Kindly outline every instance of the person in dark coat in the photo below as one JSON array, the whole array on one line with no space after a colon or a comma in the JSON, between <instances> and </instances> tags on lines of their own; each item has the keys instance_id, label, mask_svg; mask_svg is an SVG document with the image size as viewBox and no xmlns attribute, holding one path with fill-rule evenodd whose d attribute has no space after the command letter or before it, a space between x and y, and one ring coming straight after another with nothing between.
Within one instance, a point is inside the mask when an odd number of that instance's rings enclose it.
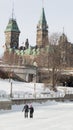
<instances>
[{"instance_id":1,"label":"person in dark coat","mask_svg":"<svg viewBox=\"0 0 73 130\"><path fill-rule=\"evenodd\" d=\"M30 114L30 118L33 118L33 115L34 109L32 105L30 105L29 110Z\"/></svg>"},{"instance_id":2,"label":"person in dark coat","mask_svg":"<svg viewBox=\"0 0 73 130\"><path fill-rule=\"evenodd\" d=\"M27 118L28 118L28 116L29 108L27 104L23 107L22 113L24 110L24 117Z\"/></svg>"}]
</instances>

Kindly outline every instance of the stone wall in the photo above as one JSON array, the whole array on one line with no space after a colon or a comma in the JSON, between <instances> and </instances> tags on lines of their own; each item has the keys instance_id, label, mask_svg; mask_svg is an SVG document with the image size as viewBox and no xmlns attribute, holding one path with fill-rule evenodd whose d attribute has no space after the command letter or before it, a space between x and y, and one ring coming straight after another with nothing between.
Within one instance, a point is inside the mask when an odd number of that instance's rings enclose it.
<instances>
[{"instance_id":1,"label":"stone wall","mask_svg":"<svg viewBox=\"0 0 73 130\"><path fill-rule=\"evenodd\" d=\"M0 101L0 109L9 110L10 110L12 106L12 102L10 100L8 101Z\"/></svg>"}]
</instances>

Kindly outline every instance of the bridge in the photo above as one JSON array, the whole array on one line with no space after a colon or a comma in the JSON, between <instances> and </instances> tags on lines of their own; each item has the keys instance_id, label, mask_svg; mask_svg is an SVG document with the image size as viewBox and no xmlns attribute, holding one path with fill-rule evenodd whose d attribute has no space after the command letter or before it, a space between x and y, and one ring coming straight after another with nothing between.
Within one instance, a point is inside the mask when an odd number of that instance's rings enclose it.
<instances>
[{"instance_id":1,"label":"bridge","mask_svg":"<svg viewBox=\"0 0 73 130\"><path fill-rule=\"evenodd\" d=\"M29 82L39 82L40 76L39 75L41 72L45 72L45 74L43 73L44 74L40 77L42 78L43 76L44 78L46 73L46 78L47 76L48 78L48 68L39 68L35 66L20 66L12 65L4 64L0 64L0 70L3 70L5 72L9 72L9 77L12 77L12 74L14 74L18 80ZM68 75L71 76L69 75L73 76L73 69L71 68L72 69L69 68L67 69L62 69L60 73L64 75ZM51 69L50 70L51 72Z\"/></svg>"},{"instance_id":2,"label":"bridge","mask_svg":"<svg viewBox=\"0 0 73 130\"><path fill-rule=\"evenodd\" d=\"M20 66L12 65L8 65L4 64L3 66L1 63L0 68L0 70L3 70L5 72L9 72L10 75L9 76L11 77L13 73L17 75L15 76L17 76L24 81L29 82L33 82L31 81L36 82L37 82L37 76L38 68L34 66Z\"/></svg>"}]
</instances>

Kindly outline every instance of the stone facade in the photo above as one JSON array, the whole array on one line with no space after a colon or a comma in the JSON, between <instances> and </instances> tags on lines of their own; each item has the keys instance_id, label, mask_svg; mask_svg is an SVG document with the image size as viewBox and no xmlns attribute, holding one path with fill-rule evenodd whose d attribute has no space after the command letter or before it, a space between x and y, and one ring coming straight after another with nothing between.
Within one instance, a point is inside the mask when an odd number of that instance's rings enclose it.
<instances>
[{"instance_id":1,"label":"stone facade","mask_svg":"<svg viewBox=\"0 0 73 130\"><path fill-rule=\"evenodd\" d=\"M7 49L8 52L5 53L5 60L9 60L6 62L11 65L18 65L20 66L19 70L17 70L19 73L15 72L18 76L22 77L25 81L30 82L31 82L35 75L36 76L38 74L39 79L38 81L43 82L45 78L46 79L48 80L48 74L45 70L44 74L43 71L37 73L36 66L40 69L41 67L48 68L52 68L54 63L58 70L58 66L62 67L59 65L61 64L63 68L64 66L69 67L73 67L73 47L72 43L68 42L67 36L63 33L60 37L59 41L57 45L51 44L49 44L48 27L46 19L45 14L44 8L42 8L42 11L40 19L37 25L36 43L36 47L29 47L29 45L28 38L25 43L25 47L23 46L22 45L19 49L19 36L20 32L18 27L17 24L16 20L12 19L10 19L5 31L5 38L6 36L5 42ZM32 68L30 67L23 68L22 73L20 71L21 66L30 66L31 64ZM34 68L33 66L35 66L35 70ZM34 74L35 72L36 70L36 74ZM36 65L33 64L36 63ZM36 83L37 81L37 80L35 81ZM14 69L15 70L16 72L16 69ZM31 69L31 74L30 72ZM10 52L11 50L11 54ZM10 59L10 63L9 61ZM53 62L54 61L56 62Z\"/></svg>"},{"instance_id":2,"label":"stone facade","mask_svg":"<svg viewBox=\"0 0 73 130\"><path fill-rule=\"evenodd\" d=\"M37 27L37 32L36 39L36 43L37 47L44 47L49 44L48 31L48 27L46 19L45 14L44 8L42 8L42 13L39 21Z\"/></svg>"},{"instance_id":3,"label":"stone facade","mask_svg":"<svg viewBox=\"0 0 73 130\"><path fill-rule=\"evenodd\" d=\"M9 22L6 28L5 33L5 42L6 48L11 48L18 49L19 45L19 36L20 32L16 21L15 19L9 19Z\"/></svg>"},{"instance_id":4,"label":"stone facade","mask_svg":"<svg viewBox=\"0 0 73 130\"><path fill-rule=\"evenodd\" d=\"M0 109L9 110L10 110L12 106L12 102L10 100L8 101L0 101Z\"/></svg>"}]
</instances>

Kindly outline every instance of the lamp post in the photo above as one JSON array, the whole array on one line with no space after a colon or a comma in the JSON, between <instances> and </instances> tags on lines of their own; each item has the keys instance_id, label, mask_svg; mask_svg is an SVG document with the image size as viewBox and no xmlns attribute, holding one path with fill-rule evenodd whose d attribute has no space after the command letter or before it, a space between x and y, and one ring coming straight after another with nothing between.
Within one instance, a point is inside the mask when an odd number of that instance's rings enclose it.
<instances>
[{"instance_id":1,"label":"lamp post","mask_svg":"<svg viewBox=\"0 0 73 130\"><path fill-rule=\"evenodd\" d=\"M12 80L10 83L11 86L10 87L10 98L12 98Z\"/></svg>"},{"instance_id":2,"label":"lamp post","mask_svg":"<svg viewBox=\"0 0 73 130\"><path fill-rule=\"evenodd\" d=\"M34 83L34 97L36 100L36 83Z\"/></svg>"},{"instance_id":3,"label":"lamp post","mask_svg":"<svg viewBox=\"0 0 73 130\"><path fill-rule=\"evenodd\" d=\"M12 81L11 76L12 78L12 71L10 74L10 98L12 98Z\"/></svg>"}]
</instances>

